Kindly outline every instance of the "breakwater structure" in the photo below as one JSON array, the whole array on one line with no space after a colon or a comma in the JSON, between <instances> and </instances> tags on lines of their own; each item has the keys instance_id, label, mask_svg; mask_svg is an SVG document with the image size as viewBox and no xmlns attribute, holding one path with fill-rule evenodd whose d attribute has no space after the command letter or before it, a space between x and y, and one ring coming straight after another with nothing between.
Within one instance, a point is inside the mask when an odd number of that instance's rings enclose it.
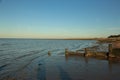
<instances>
[{"instance_id":1,"label":"breakwater structure","mask_svg":"<svg viewBox=\"0 0 120 80\"><path fill-rule=\"evenodd\" d=\"M93 47L85 48L82 50L71 51L66 48L65 51L65 56L67 57L71 56L75 56L88 57L100 58L110 60L116 60L120 61L120 48L118 47L116 47L112 44L108 44L108 52L102 51L97 51L96 47Z\"/></svg>"}]
</instances>

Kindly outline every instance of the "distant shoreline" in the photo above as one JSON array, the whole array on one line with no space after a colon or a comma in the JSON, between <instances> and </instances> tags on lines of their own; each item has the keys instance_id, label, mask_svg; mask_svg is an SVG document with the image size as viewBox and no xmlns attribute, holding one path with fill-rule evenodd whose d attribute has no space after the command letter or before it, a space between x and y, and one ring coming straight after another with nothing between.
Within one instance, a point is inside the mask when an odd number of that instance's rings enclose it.
<instances>
[{"instance_id":1,"label":"distant shoreline","mask_svg":"<svg viewBox=\"0 0 120 80\"><path fill-rule=\"evenodd\" d=\"M106 38L100 39L101 38L97 39L99 42L111 43L116 42L120 42L120 38Z\"/></svg>"},{"instance_id":2,"label":"distant shoreline","mask_svg":"<svg viewBox=\"0 0 120 80\"><path fill-rule=\"evenodd\" d=\"M1 39L11 39L9 40L16 39L24 39L28 40L26 39L30 40L28 39L35 40L97 40L99 38L63 38L59 39L55 38L57 39L53 38L0 38Z\"/></svg>"},{"instance_id":3,"label":"distant shoreline","mask_svg":"<svg viewBox=\"0 0 120 80\"><path fill-rule=\"evenodd\" d=\"M60 39L56 38L0 38L0 40L8 39L9 40L96 40L100 42L113 42L120 41L120 39L114 38L58 38Z\"/></svg>"}]
</instances>

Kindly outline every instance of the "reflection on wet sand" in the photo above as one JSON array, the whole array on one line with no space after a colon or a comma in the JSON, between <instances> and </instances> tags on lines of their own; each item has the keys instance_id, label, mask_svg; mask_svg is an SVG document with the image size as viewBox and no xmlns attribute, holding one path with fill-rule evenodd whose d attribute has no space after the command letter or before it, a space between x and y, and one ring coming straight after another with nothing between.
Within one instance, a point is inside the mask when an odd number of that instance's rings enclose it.
<instances>
[{"instance_id":1,"label":"reflection on wet sand","mask_svg":"<svg viewBox=\"0 0 120 80\"><path fill-rule=\"evenodd\" d=\"M83 65L84 67L82 69L87 69L89 71L90 74L87 75L86 70L83 71L83 73L79 73L79 74L84 74L85 73L86 75L83 75L84 77L91 76L91 79L88 80L92 80L92 78L93 78L93 80L96 80L96 79L94 79L94 77L92 77L92 76L97 76L101 78L97 79L97 80L103 80L103 79L114 80L114 78L111 76L116 74L116 78L115 79L120 79L120 77L118 75L120 72L118 71L119 69L120 64L119 61L109 60L103 58L89 58L89 57L81 57L81 56L76 56L76 55L69 55L69 56L65 56L65 60L66 60L66 62L68 62L68 63L72 61L73 62L73 61L79 61L79 65ZM97 70L99 73L95 73L96 71L95 70ZM100 77L100 76L104 76L104 77ZM85 80L87 79L85 78ZM75 64L72 64L75 65ZM83 62L83 61L85 61ZM93 74L91 75L91 74ZM103 74L105 74L103 75ZM72 68L71 68L72 69ZM100 73L100 74L99 74ZM86 75L87 75L87 76ZM73 77L73 76L72 77Z\"/></svg>"},{"instance_id":2,"label":"reflection on wet sand","mask_svg":"<svg viewBox=\"0 0 120 80\"><path fill-rule=\"evenodd\" d=\"M32 64L35 69L35 64L36 66L37 72L36 77L38 78L29 78L29 80L35 80L33 79L38 80L119 80L120 78L119 76L120 72L120 68L119 70L120 63L115 61L108 60L102 59L91 58L87 57L75 56L76 55L68 56L51 56L53 55L49 56L49 55L45 58L47 59L39 60L38 58L37 63ZM19 77L15 77L14 79L14 76L12 77L9 76L2 80L20 80ZM28 80L27 77L28 76L23 76L22 80L23 79L27 79ZM32 70L32 69L33 68L29 69ZM32 74L34 73L29 73ZM23 71L22 73L24 73ZM35 77L34 75L33 77Z\"/></svg>"},{"instance_id":3,"label":"reflection on wet sand","mask_svg":"<svg viewBox=\"0 0 120 80\"><path fill-rule=\"evenodd\" d=\"M62 80L72 80L66 71L60 66L58 66L58 68L60 72L60 76Z\"/></svg>"}]
</instances>

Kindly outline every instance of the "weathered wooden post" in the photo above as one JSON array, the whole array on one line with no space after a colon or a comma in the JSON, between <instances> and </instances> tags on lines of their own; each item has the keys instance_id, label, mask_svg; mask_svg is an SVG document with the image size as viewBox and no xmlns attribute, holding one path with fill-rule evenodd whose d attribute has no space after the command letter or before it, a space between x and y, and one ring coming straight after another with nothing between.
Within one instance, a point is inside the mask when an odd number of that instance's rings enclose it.
<instances>
[{"instance_id":1,"label":"weathered wooden post","mask_svg":"<svg viewBox=\"0 0 120 80\"><path fill-rule=\"evenodd\" d=\"M109 44L109 48L108 57L112 57L110 58L114 57L116 56L112 53L113 51L113 49L112 44Z\"/></svg>"},{"instance_id":2,"label":"weathered wooden post","mask_svg":"<svg viewBox=\"0 0 120 80\"><path fill-rule=\"evenodd\" d=\"M89 49L85 48L85 52L84 56L86 56L88 52L88 50Z\"/></svg>"},{"instance_id":3,"label":"weathered wooden post","mask_svg":"<svg viewBox=\"0 0 120 80\"><path fill-rule=\"evenodd\" d=\"M49 51L48 50L48 55L51 56L51 52Z\"/></svg>"},{"instance_id":4,"label":"weathered wooden post","mask_svg":"<svg viewBox=\"0 0 120 80\"><path fill-rule=\"evenodd\" d=\"M68 49L66 47L65 51L65 55L68 55Z\"/></svg>"},{"instance_id":5,"label":"weathered wooden post","mask_svg":"<svg viewBox=\"0 0 120 80\"><path fill-rule=\"evenodd\" d=\"M109 54L113 53L112 52L112 44L109 44Z\"/></svg>"}]
</instances>

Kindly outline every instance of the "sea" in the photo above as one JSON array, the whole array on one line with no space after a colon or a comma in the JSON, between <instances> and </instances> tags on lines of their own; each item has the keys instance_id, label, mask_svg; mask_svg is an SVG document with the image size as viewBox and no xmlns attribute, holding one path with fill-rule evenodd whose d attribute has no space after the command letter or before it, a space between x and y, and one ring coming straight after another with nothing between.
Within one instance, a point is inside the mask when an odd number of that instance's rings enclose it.
<instances>
[{"instance_id":1,"label":"sea","mask_svg":"<svg viewBox=\"0 0 120 80\"><path fill-rule=\"evenodd\" d=\"M101 50L103 50L107 51L107 45L105 44L102 45L100 44L95 40L66 40L38 39L0 39L0 80L120 80L120 62L117 62L105 60L90 58L86 58L77 56L71 57L65 57L65 49L72 50L70 51L82 50L87 47L97 46L96 45L102 46ZM49 51L51 55L47 55Z\"/></svg>"}]
</instances>

